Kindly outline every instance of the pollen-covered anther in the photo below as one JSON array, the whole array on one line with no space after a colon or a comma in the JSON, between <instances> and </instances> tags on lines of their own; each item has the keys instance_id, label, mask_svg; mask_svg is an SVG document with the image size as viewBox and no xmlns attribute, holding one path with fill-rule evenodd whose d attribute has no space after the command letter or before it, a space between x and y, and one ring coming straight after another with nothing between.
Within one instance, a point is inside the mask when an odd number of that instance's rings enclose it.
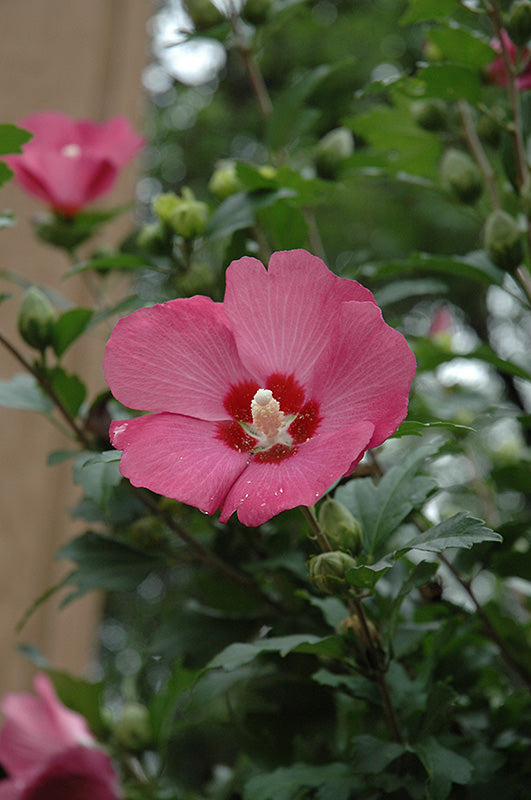
<instances>
[{"instance_id":1,"label":"pollen-covered anther","mask_svg":"<svg viewBox=\"0 0 531 800\"><path fill-rule=\"evenodd\" d=\"M284 414L280 409L279 402L273 397L272 390L261 388L255 394L251 403L252 420L252 424L255 431L263 434L268 438L274 438L279 433L280 429L284 422Z\"/></svg>"}]
</instances>

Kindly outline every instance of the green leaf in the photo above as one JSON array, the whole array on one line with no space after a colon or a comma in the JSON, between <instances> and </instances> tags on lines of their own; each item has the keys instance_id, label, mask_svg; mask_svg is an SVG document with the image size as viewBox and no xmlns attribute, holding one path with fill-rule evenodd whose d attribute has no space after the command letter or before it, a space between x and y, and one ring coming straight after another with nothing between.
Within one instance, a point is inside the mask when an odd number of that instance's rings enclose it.
<instances>
[{"instance_id":1,"label":"green leaf","mask_svg":"<svg viewBox=\"0 0 531 800\"><path fill-rule=\"evenodd\" d=\"M348 508L361 525L364 552L376 555L389 537L412 509L421 505L437 485L432 478L416 475L421 464L440 449L443 441L435 440L417 448L403 459L402 463L389 470L376 487L370 478L354 480L336 490L334 497Z\"/></svg>"},{"instance_id":2,"label":"green leaf","mask_svg":"<svg viewBox=\"0 0 531 800\"><path fill-rule=\"evenodd\" d=\"M66 273L65 277L88 271L98 271L102 272L115 271L129 271L133 270L144 269L149 266L146 262L146 258L133 254L118 253L114 254L97 256L85 261L81 262Z\"/></svg>"},{"instance_id":3,"label":"green leaf","mask_svg":"<svg viewBox=\"0 0 531 800\"><path fill-rule=\"evenodd\" d=\"M262 653L267 652L277 653L282 657L293 651L299 652L314 653L331 657L341 655L341 638L336 636L330 637L319 637L312 634L295 634L286 636L268 638L251 643L235 643L230 645L222 651L207 665L207 669L221 668L229 672L250 662Z\"/></svg>"},{"instance_id":4,"label":"green leaf","mask_svg":"<svg viewBox=\"0 0 531 800\"><path fill-rule=\"evenodd\" d=\"M378 279L406 273L420 271L434 273L441 273L456 276L461 279L465 279L479 282L483 284L502 286L504 281L505 273L492 265L482 252L477 253L473 252L462 258L455 258L447 256L434 256L430 254L422 253L406 259L384 262L364 266L361 272L369 277Z\"/></svg>"},{"instance_id":5,"label":"green leaf","mask_svg":"<svg viewBox=\"0 0 531 800\"><path fill-rule=\"evenodd\" d=\"M429 530L409 540L397 553L403 553L410 549L417 549L432 552L440 552L448 548L463 548L470 549L472 545L486 541L503 542L501 535L486 527L482 521L470 516L465 512L460 512L429 529Z\"/></svg>"},{"instance_id":6,"label":"green leaf","mask_svg":"<svg viewBox=\"0 0 531 800\"><path fill-rule=\"evenodd\" d=\"M519 365L497 355L487 344L483 343L473 350L467 353L457 353L450 351L431 340L418 338L412 344L420 369L432 370L441 364L456 358L470 360L480 360L496 368L499 372L518 377L524 380L531 381L531 373Z\"/></svg>"},{"instance_id":7,"label":"green leaf","mask_svg":"<svg viewBox=\"0 0 531 800\"><path fill-rule=\"evenodd\" d=\"M459 3L455 0L410 0L409 4L400 21L402 25L408 25L420 22L443 20L451 16L459 8Z\"/></svg>"},{"instance_id":8,"label":"green leaf","mask_svg":"<svg viewBox=\"0 0 531 800\"><path fill-rule=\"evenodd\" d=\"M243 792L243 800L291 800L296 797L300 797L301 788L317 789L325 785L334 791L331 796L336 800L347 800L352 796L352 792L361 790L361 785L354 776L350 767L341 763L332 763L318 766L296 763L289 767L281 767L269 773L256 775L245 785Z\"/></svg>"},{"instance_id":9,"label":"green leaf","mask_svg":"<svg viewBox=\"0 0 531 800\"><path fill-rule=\"evenodd\" d=\"M393 566L394 562L392 558L388 557L372 565L363 565L350 569L345 576L347 583L351 586L359 590L368 590L372 591L378 580Z\"/></svg>"},{"instance_id":10,"label":"green leaf","mask_svg":"<svg viewBox=\"0 0 531 800\"><path fill-rule=\"evenodd\" d=\"M465 784L470 782L473 771L473 766L467 759L441 745L433 736L415 745L414 750L428 773L428 795L431 800L446 800L451 790L452 783Z\"/></svg>"},{"instance_id":11,"label":"green leaf","mask_svg":"<svg viewBox=\"0 0 531 800\"><path fill-rule=\"evenodd\" d=\"M92 309L78 307L67 311L60 315L54 324L53 333L53 349L57 356L61 357L70 346L84 331L87 327L94 313Z\"/></svg>"},{"instance_id":12,"label":"green leaf","mask_svg":"<svg viewBox=\"0 0 531 800\"><path fill-rule=\"evenodd\" d=\"M467 65L480 70L490 63L497 56L488 42L472 32L458 26L434 28L428 32L427 39L435 45L441 53L443 60Z\"/></svg>"},{"instance_id":13,"label":"green leaf","mask_svg":"<svg viewBox=\"0 0 531 800\"><path fill-rule=\"evenodd\" d=\"M70 542L57 553L56 558L69 560L76 564L76 569L67 578L67 583L77 588L61 604L66 605L76 598L88 592L97 590L114 591L134 591L137 587L153 570L161 567L163 563L161 557L133 547L122 541L92 532L88 532Z\"/></svg>"},{"instance_id":14,"label":"green leaf","mask_svg":"<svg viewBox=\"0 0 531 800\"><path fill-rule=\"evenodd\" d=\"M450 708L454 704L457 697L456 691L446 682L438 681L429 693L426 705L426 710L419 738L423 739L436 732L447 725Z\"/></svg>"},{"instance_id":15,"label":"green leaf","mask_svg":"<svg viewBox=\"0 0 531 800\"><path fill-rule=\"evenodd\" d=\"M82 486L85 496L100 505L106 505L112 492L112 488L118 485L122 478L119 469L121 455L117 450L103 452L99 454L89 453L81 453L76 460L73 473L75 483Z\"/></svg>"},{"instance_id":16,"label":"green leaf","mask_svg":"<svg viewBox=\"0 0 531 800\"><path fill-rule=\"evenodd\" d=\"M204 235L211 240L229 236L236 231L252 227L255 223L255 211L272 205L278 201L296 195L292 189L280 188L276 190L262 190L251 194L239 193L231 196L223 202L209 219Z\"/></svg>"},{"instance_id":17,"label":"green leaf","mask_svg":"<svg viewBox=\"0 0 531 800\"><path fill-rule=\"evenodd\" d=\"M381 307L386 307L394 303L400 302L411 299L414 300L421 296L432 295L440 296L448 292L448 286L441 281L430 279L419 279L415 280L403 280L387 284L384 288L374 292L377 304Z\"/></svg>"},{"instance_id":18,"label":"green leaf","mask_svg":"<svg viewBox=\"0 0 531 800\"><path fill-rule=\"evenodd\" d=\"M103 701L103 683L93 683L65 672L48 668L47 673L51 679L61 701L69 708L83 716L87 721L91 730L96 737L104 736L106 732L106 727L101 715L101 709Z\"/></svg>"},{"instance_id":19,"label":"green leaf","mask_svg":"<svg viewBox=\"0 0 531 800\"><path fill-rule=\"evenodd\" d=\"M33 134L12 124L0 124L0 156L11 154L22 153L22 145L26 143L32 138Z\"/></svg>"},{"instance_id":20,"label":"green leaf","mask_svg":"<svg viewBox=\"0 0 531 800\"><path fill-rule=\"evenodd\" d=\"M422 84L424 89L423 96L429 98L435 97L451 101L464 100L475 104L480 102L482 97L482 85L480 72L465 65L452 63L445 63L441 64L431 64L417 73L417 78Z\"/></svg>"},{"instance_id":21,"label":"green leaf","mask_svg":"<svg viewBox=\"0 0 531 800\"><path fill-rule=\"evenodd\" d=\"M1 186L12 178L13 174L12 170L5 163L0 161L0 186Z\"/></svg>"},{"instance_id":22,"label":"green leaf","mask_svg":"<svg viewBox=\"0 0 531 800\"><path fill-rule=\"evenodd\" d=\"M51 401L41 388L36 379L32 374L20 373L10 379L4 380L0 380L0 407L40 412L46 414L50 413L53 409L53 405Z\"/></svg>"},{"instance_id":23,"label":"green leaf","mask_svg":"<svg viewBox=\"0 0 531 800\"><path fill-rule=\"evenodd\" d=\"M60 367L55 367L47 371L47 377L55 393L63 406L72 417L76 417L83 402L86 396L86 386L77 375L70 374Z\"/></svg>"},{"instance_id":24,"label":"green leaf","mask_svg":"<svg viewBox=\"0 0 531 800\"><path fill-rule=\"evenodd\" d=\"M432 428L443 428L456 433L475 432L474 428L468 426L457 424L447 421L438 421L426 423L412 420L406 420L395 433L392 437L399 438L410 435L423 436L426 431Z\"/></svg>"},{"instance_id":25,"label":"green leaf","mask_svg":"<svg viewBox=\"0 0 531 800\"><path fill-rule=\"evenodd\" d=\"M407 595L415 589L433 579L438 567L438 562L431 562L423 561L418 563L413 567L404 580L397 595L393 601L391 608L391 612L389 625L391 639L394 635L398 620L398 615L403 601Z\"/></svg>"},{"instance_id":26,"label":"green leaf","mask_svg":"<svg viewBox=\"0 0 531 800\"><path fill-rule=\"evenodd\" d=\"M346 124L350 126L356 134L364 139L374 148L387 154L387 169L392 173L402 171L431 178L438 178L438 166L442 150L440 139L434 134L419 127L408 107L399 108L381 105L375 105L368 111L346 120Z\"/></svg>"},{"instance_id":27,"label":"green leaf","mask_svg":"<svg viewBox=\"0 0 531 800\"><path fill-rule=\"evenodd\" d=\"M351 758L356 772L375 774L384 771L387 766L406 751L404 746L395 742L384 741L368 734L362 734L354 737L351 743L352 749Z\"/></svg>"}]
</instances>

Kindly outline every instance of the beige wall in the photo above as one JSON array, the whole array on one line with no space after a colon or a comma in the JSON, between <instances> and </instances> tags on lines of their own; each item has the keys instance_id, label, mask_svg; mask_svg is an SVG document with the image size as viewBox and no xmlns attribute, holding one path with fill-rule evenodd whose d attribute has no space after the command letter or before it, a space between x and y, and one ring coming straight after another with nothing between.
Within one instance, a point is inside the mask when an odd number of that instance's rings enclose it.
<instances>
[{"instance_id":1,"label":"beige wall","mask_svg":"<svg viewBox=\"0 0 531 800\"><path fill-rule=\"evenodd\" d=\"M64 567L53 562L53 553L76 529L66 510L76 502L78 491L72 486L70 466L48 468L45 463L48 451L68 447L68 442L46 420L32 413L0 410L0 664L0 693L27 686L33 668L14 649L17 642L30 642L38 646L56 667L82 673L90 657L97 617L97 597L75 603L64 611L58 611L58 600L49 601L34 616L19 637L13 626L33 600L64 572ZM14 122L37 110L60 110L75 116L102 120L117 114L125 114L141 133L144 102L140 76L148 57L147 21L154 8L149 0L2 0L0 36L0 122ZM37 242L31 233L30 216L40 209L38 202L28 197L11 182L0 189L0 209L12 208L20 220L16 228L0 232L0 268L19 271L30 279L55 286L75 304L89 303L84 285L80 280L60 281L68 262L60 252ZM73 360L94 391L103 388L101 364L105 335L102 330L74 347ZM15 297L0 307L0 329L10 340L17 341L15 323L19 292L0 279L0 292L12 291ZM139 167L139 159L124 173L106 203L113 205L132 200ZM8 378L20 369L11 355L0 350L0 378ZM105 234L106 241L117 240L119 228Z\"/></svg>"}]
</instances>

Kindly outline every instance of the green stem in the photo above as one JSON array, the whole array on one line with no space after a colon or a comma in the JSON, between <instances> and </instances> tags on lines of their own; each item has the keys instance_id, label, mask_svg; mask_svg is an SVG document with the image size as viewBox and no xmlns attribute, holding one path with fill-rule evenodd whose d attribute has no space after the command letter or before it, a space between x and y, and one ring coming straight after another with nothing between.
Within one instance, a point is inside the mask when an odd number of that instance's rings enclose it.
<instances>
[{"instance_id":1,"label":"green stem","mask_svg":"<svg viewBox=\"0 0 531 800\"><path fill-rule=\"evenodd\" d=\"M166 525L183 541L198 560L219 573L232 582L246 589L258 599L277 613L285 611L283 605L264 592L245 574L224 561L209 550L205 548L192 536L188 533L172 515L159 507L157 500L141 488L131 487L133 492L144 505L154 514L163 519Z\"/></svg>"},{"instance_id":2,"label":"green stem","mask_svg":"<svg viewBox=\"0 0 531 800\"><path fill-rule=\"evenodd\" d=\"M466 139L470 150L476 161L480 170L483 175L493 209L499 209L501 204L496 179L496 174L489 161L479 138L473 121L470 106L464 101L457 101L457 107L460 114Z\"/></svg>"},{"instance_id":3,"label":"green stem","mask_svg":"<svg viewBox=\"0 0 531 800\"><path fill-rule=\"evenodd\" d=\"M515 659L498 633L487 614L482 607L477 599L469 581L465 580L451 561L448 560L443 554L439 554L439 559L450 571L461 586L465 591L474 605L478 617L481 621L486 632L491 640L497 645L502 656L505 661L530 689L531 687L531 673L520 663Z\"/></svg>"},{"instance_id":4,"label":"green stem","mask_svg":"<svg viewBox=\"0 0 531 800\"><path fill-rule=\"evenodd\" d=\"M29 373L33 375L43 390L48 396L55 406L74 435L77 441L89 450L93 449L91 441L66 408L56 393L46 376L26 360L24 356L10 343L4 335L0 333L0 342L19 362Z\"/></svg>"}]
</instances>

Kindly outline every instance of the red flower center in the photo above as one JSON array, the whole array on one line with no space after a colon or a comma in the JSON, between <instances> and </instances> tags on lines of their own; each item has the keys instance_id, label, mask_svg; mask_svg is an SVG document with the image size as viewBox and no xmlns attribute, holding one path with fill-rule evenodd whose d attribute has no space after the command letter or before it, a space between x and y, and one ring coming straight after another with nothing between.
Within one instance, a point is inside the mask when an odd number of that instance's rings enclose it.
<instances>
[{"instance_id":1,"label":"red flower center","mask_svg":"<svg viewBox=\"0 0 531 800\"><path fill-rule=\"evenodd\" d=\"M249 452L256 461L276 463L295 454L299 446L314 435L320 420L318 405L313 401L305 402L305 392L293 377L274 373L266 380L266 388L261 388L255 381L248 381L232 386L224 400L224 406L234 421L226 421L218 424L218 437L230 447L241 452Z\"/></svg>"}]
</instances>

